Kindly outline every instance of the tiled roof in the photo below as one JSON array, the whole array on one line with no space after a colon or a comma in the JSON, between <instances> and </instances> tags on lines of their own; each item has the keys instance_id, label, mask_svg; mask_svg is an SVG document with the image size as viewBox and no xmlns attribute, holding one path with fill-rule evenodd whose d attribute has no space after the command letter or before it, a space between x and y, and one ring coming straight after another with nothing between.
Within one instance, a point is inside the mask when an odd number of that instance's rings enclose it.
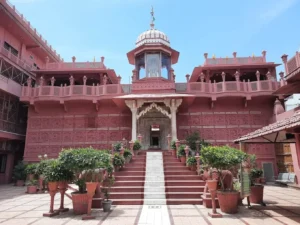
<instances>
[{"instance_id":1,"label":"tiled roof","mask_svg":"<svg viewBox=\"0 0 300 225\"><path fill-rule=\"evenodd\" d=\"M295 112L293 116L292 116L276 122L247 134L233 141L236 142L241 142L252 139L264 136L265 135L280 131L290 128L293 128L297 126L300 126L300 111L296 111L298 112Z\"/></svg>"}]
</instances>

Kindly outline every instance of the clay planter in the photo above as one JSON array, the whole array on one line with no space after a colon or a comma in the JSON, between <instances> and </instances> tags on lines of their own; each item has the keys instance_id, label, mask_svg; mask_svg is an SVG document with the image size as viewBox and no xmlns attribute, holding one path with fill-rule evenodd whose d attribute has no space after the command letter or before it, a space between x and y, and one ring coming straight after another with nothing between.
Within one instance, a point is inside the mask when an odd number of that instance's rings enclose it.
<instances>
[{"instance_id":1,"label":"clay planter","mask_svg":"<svg viewBox=\"0 0 300 225\"><path fill-rule=\"evenodd\" d=\"M206 182L207 186L210 191L215 191L217 189L218 181L216 180L207 180Z\"/></svg>"},{"instance_id":2,"label":"clay planter","mask_svg":"<svg viewBox=\"0 0 300 225\"><path fill-rule=\"evenodd\" d=\"M103 207L103 211L106 212L110 212L112 203L112 201L110 200L106 201L108 200L106 200L102 202Z\"/></svg>"},{"instance_id":3,"label":"clay planter","mask_svg":"<svg viewBox=\"0 0 300 225\"><path fill-rule=\"evenodd\" d=\"M217 191L217 195L220 207L222 212L230 214L234 214L237 213L238 209L238 202L240 197L239 192L235 191L226 192L222 191Z\"/></svg>"},{"instance_id":4,"label":"clay planter","mask_svg":"<svg viewBox=\"0 0 300 225\"><path fill-rule=\"evenodd\" d=\"M33 174L29 174L28 176L28 180L33 180L35 175Z\"/></svg>"},{"instance_id":5,"label":"clay planter","mask_svg":"<svg viewBox=\"0 0 300 225\"><path fill-rule=\"evenodd\" d=\"M78 215L87 214L88 210L88 194L86 193L73 192L72 194L71 192L72 197L73 207L74 214Z\"/></svg>"},{"instance_id":6,"label":"clay planter","mask_svg":"<svg viewBox=\"0 0 300 225\"><path fill-rule=\"evenodd\" d=\"M88 194L93 195L94 195L98 182L86 182L86 187Z\"/></svg>"},{"instance_id":7,"label":"clay planter","mask_svg":"<svg viewBox=\"0 0 300 225\"><path fill-rule=\"evenodd\" d=\"M193 166L189 166L190 170L192 171L196 171L197 169L197 165L191 165Z\"/></svg>"},{"instance_id":8,"label":"clay planter","mask_svg":"<svg viewBox=\"0 0 300 225\"><path fill-rule=\"evenodd\" d=\"M27 186L27 193L30 194L35 194L37 191L37 186Z\"/></svg>"},{"instance_id":9,"label":"clay planter","mask_svg":"<svg viewBox=\"0 0 300 225\"><path fill-rule=\"evenodd\" d=\"M17 180L16 182L16 186L24 186L25 183L24 180Z\"/></svg>"},{"instance_id":10,"label":"clay planter","mask_svg":"<svg viewBox=\"0 0 300 225\"><path fill-rule=\"evenodd\" d=\"M262 185L254 185L256 186L251 186L250 202L253 203L259 204L263 202L263 194L264 186Z\"/></svg>"},{"instance_id":11,"label":"clay planter","mask_svg":"<svg viewBox=\"0 0 300 225\"><path fill-rule=\"evenodd\" d=\"M99 199L102 197L101 193L102 195L101 190L101 183L98 183L96 188L95 193L93 197L93 198L97 198L97 200L92 200L92 208L101 208L102 206L102 200Z\"/></svg>"},{"instance_id":12,"label":"clay planter","mask_svg":"<svg viewBox=\"0 0 300 225\"><path fill-rule=\"evenodd\" d=\"M56 192L58 187L58 183L56 182L48 182L48 186L49 192Z\"/></svg>"},{"instance_id":13,"label":"clay planter","mask_svg":"<svg viewBox=\"0 0 300 225\"><path fill-rule=\"evenodd\" d=\"M180 160L182 163L186 163L186 156L180 156Z\"/></svg>"}]
</instances>

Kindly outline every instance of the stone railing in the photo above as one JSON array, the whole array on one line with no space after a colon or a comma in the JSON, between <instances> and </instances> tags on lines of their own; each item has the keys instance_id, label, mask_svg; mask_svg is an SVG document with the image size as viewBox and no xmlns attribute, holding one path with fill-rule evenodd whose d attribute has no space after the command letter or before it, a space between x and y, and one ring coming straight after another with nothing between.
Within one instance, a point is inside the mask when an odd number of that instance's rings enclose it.
<instances>
[{"instance_id":1,"label":"stone railing","mask_svg":"<svg viewBox=\"0 0 300 225\"><path fill-rule=\"evenodd\" d=\"M239 64L249 64L264 63L265 61L264 57L260 56L258 57L254 57L248 56L250 57L246 57L226 58L207 58L205 61L204 65L222 65Z\"/></svg>"},{"instance_id":2,"label":"stone railing","mask_svg":"<svg viewBox=\"0 0 300 225\"><path fill-rule=\"evenodd\" d=\"M30 34L39 41L39 43L43 45L49 52L51 52L54 57L59 61L61 60L61 59L60 55L56 53L56 52L52 47L52 46L47 43L47 39L46 41L42 36L42 35L37 32L36 28L33 28L29 21L27 21L23 15L16 9L14 5L13 5L7 0L2 0L1 2L6 8L20 23L27 31Z\"/></svg>"},{"instance_id":3,"label":"stone railing","mask_svg":"<svg viewBox=\"0 0 300 225\"><path fill-rule=\"evenodd\" d=\"M3 55L9 59L13 62L20 66L21 68L25 69L25 70L30 72L32 68L32 65L27 64L26 61L19 58L3 47L3 45L1 41L0 42L0 54Z\"/></svg>"},{"instance_id":4,"label":"stone railing","mask_svg":"<svg viewBox=\"0 0 300 225\"><path fill-rule=\"evenodd\" d=\"M56 63L46 63L45 67L42 69L53 70L63 70L70 71L68 70L91 69L106 69L106 68L103 62L60 62Z\"/></svg>"},{"instance_id":5,"label":"stone railing","mask_svg":"<svg viewBox=\"0 0 300 225\"><path fill-rule=\"evenodd\" d=\"M286 73L287 75L291 73L300 67L300 53L298 52L296 52L296 55L287 61L286 66L286 71L287 69Z\"/></svg>"},{"instance_id":6,"label":"stone railing","mask_svg":"<svg viewBox=\"0 0 300 225\"><path fill-rule=\"evenodd\" d=\"M101 85L93 86L81 85L59 86L41 86L37 87L23 86L22 88L22 92L21 97L29 98L45 96L52 97L66 97L87 96L91 96L96 97L94 96L110 95L119 94L123 93L121 84L108 84L106 85Z\"/></svg>"},{"instance_id":7,"label":"stone railing","mask_svg":"<svg viewBox=\"0 0 300 225\"><path fill-rule=\"evenodd\" d=\"M214 93L231 92L247 92L268 91L274 91L278 89L280 85L280 83L276 81L268 80L263 80L265 81L241 82L237 81L225 82L214 83L208 82L210 83L200 82L189 82L187 85L187 92L193 93L194 92Z\"/></svg>"}]
</instances>

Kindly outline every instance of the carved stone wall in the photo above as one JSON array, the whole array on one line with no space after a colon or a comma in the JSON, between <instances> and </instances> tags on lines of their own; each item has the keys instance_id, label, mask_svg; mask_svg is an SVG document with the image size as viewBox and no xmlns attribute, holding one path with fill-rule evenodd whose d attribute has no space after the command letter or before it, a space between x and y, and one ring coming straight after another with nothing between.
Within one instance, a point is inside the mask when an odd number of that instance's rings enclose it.
<instances>
[{"instance_id":1,"label":"carved stone wall","mask_svg":"<svg viewBox=\"0 0 300 225\"><path fill-rule=\"evenodd\" d=\"M137 125L138 127L138 133L142 135L143 139L142 140L143 149L148 149L150 145L150 132L151 125L156 124L160 125L160 139L159 137L160 145L161 149L168 149L167 137L169 133L170 135L171 129L171 120L166 116L159 112L158 112L154 109L153 109L146 114L139 118Z\"/></svg>"},{"instance_id":2,"label":"carved stone wall","mask_svg":"<svg viewBox=\"0 0 300 225\"><path fill-rule=\"evenodd\" d=\"M37 115L30 107L29 112L28 125L24 158L25 161L38 161L37 155L42 154L48 154L49 157L57 157L62 148L77 147L87 147L91 146L98 149L110 149L112 144L125 138L130 141L131 137L131 112L121 113L116 106L104 105L100 106L98 113L93 106L92 103L84 105L86 104L69 105L69 111L65 113L61 107L55 107L52 105L44 105Z\"/></svg>"}]
</instances>

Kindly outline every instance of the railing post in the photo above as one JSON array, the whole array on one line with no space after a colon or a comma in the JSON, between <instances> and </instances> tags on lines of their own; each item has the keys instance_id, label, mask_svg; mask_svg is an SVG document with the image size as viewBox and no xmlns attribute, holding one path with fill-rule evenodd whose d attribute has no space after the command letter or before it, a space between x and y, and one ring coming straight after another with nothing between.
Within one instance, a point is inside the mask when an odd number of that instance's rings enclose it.
<instances>
[{"instance_id":1,"label":"railing post","mask_svg":"<svg viewBox=\"0 0 300 225\"><path fill-rule=\"evenodd\" d=\"M96 96L99 96L99 87L100 89L99 83L97 83L96 90ZM94 96L94 91L93 94Z\"/></svg>"},{"instance_id":2,"label":"railing post","mask_svg":"<svg viewBox=\"0 0 300 225\"><path fill-rule=\"evenodd\" d=\"M245 80L243 80L244 93L245 92L247 92L247 85Z\"/></svg>"},{"instance_id":3,"label":"railing post","mask_svg":"<svg viewBox=\"0 0 300 225\"><path fill-rule=\"evenodd\" d=\"M72 96L73 92L74 79L72 75L69 79L70 80L70 84L69 95ZM73 56L72 60L73 59L74 60L73 63L75 62L74 58L77 59Z\"/></svg>"},{"instance_id":4,"label":"railing post","mask_svg":"<svg viewBox=\"0 0 300 225\"><path fill-rule=\"evenodd\" d=\"M87 89L86 84L87 78L85 75L83 78L83 95L86 95L86 91Z\"/></svg>"},{"instance_id":5,"label":"railing post","mask_svg":"<svg viewBox=\"0 0 300 225\"><path fill-rule=\"evenodd\" d=\"M200 76L201 84L201 92L205 92L205 90L204 77L205 77L203 72L202 71Z\"/></svg>"},{"instance_id":6,"label":"railing post","mask_svg":"<svg viewBox=\"0 0 300 225\"><path fill-rule=\"evenodd\" d=\"M51 96L55 95L54 94L54 85L55 79L53 76L51 79L50 95Z\"/></svg>"},{"instance_id":7,"label":"railing post","mask_svg":"<svg viewBox=\"0 0 300 225\"><path fill-rule=\"evenodd\" d=\"M283 63L284 63L285 71L286 74L289 74L287 63L288 57L289 56L285 54L281 56Z\"/></svg>"},{"instance_id":8,"label":"railing post","mask_svg":"<svg viewBox=\"0 0 300 225\"><path fill-rule=\"evenodd\" d=\"M92 96L94 96L96 92L98 88L99 87L94 85L96 84L93 83L92 88ZM96 87L96 91L95 90Z\"/></svg>"},{"instance_id":9,"label":"railing post","mask_svg":"<svg viewBox=\"0 0 300 225\"><path fill-rule=\"evenodd\" d=\"M107 77L105 74L103 77L103 94L104 96L107 92L106 86L107 82Z\"/></svg>"},{"instance_id":10,"label":"railing post","mask_svg":"<svg viewBox=\"0 0 300 225\"><path fill-rule=\"evenodd\" d=\"M61 84L59 91L59 96L62 97L63 95L63 84Z\"/></svg>"},{"instance_id":11,"label":"railing post","mask_svg":"<svg viewBox=\"0 0 300 225\"><path fill-rule=\"evenodd\" d=\"M260 78L260 72L258 71L256 72L257 84L257 91L260 91L261 89L260 83L261 85Z\"/></svg>"},{"instance_id":12,"label":"railing post","mask_svg":"<svg viewBox=\"0 0 300 225\"><path fill-rule=\"evenodd\" d=\"M213 92L217 92L216 80L214 80L213 87L214 87L213 90L214 88Z\"/></svg>"},{"instance_id":13,"label":"railing post","mask_svg":"<svg viewBox=\"0 0 300 225\"><path fill-rule=\"evenodd\" d=\"M268 82L268 90L271 91L272 89L272 76L270 71L268 71L266 75Z\"/></svg>"},{"instance_id":14,"label":"railing post","mask_svg":"<svg viewBox=\"0 0 300 225\"><path fill-rule=\"evenodd\" d=\"M226 83L225 85L226 73L224 72L223 71L221 75L222 77L222 91L225 92L226 90Z\"/></svg>"},{"instance_id":15,"label":"railing post","mask_svg":"<svg viewBox=\"0 0 300 225\"><path fill-rule=\"evenodd\" d=\"M213 92L212 90L213 86L212 88L212 83L210 79L209 82L209 92L212 93Z\"/></svg>"},{"instance_id":16,"label":"railing post","mask_svg":"<svg viewBox=\"0 0 300 225\"><path fill-rule=\"evenodd\" d=\"M121 86L121 77L119 74L118 79L118 85L117 89L118 87L117 93L120 94L121 92L122 87Z\"/></svg>"},{"instance_id":17,"label":"railing post","mask_svg":"<svg viewBox=\"0 0 300 225\"><path fill-rule=\"evenodd\" d=\"M246 91L251 92L252 92L251 84L250 83L250 79L248 79L248 90Z\"/></svg>"},{"instance_id":18,"label":"railing post","mask_svg":"<svg viewBox=\"0 0 300 225\"><path fill-rule=\"evenodd\" d=\"M240 84L241 86L240 78L240 74L237 70L235 74L234 73L236 81L237 89L238 93L240 90Z\"/></svg>"}]
</instances>

